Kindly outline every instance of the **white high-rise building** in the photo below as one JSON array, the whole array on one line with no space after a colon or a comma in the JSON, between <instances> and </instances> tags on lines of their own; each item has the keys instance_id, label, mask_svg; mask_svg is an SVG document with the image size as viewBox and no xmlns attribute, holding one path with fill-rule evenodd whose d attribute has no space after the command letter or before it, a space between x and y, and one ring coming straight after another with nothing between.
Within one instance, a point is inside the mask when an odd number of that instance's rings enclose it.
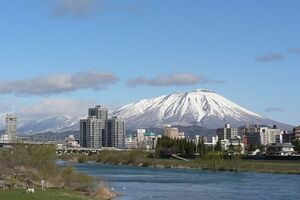
<instances>
[{"instance_id":1,"label":"white high-rise building","mask_svg":"<svg viewBox=\"0 0 300 200\"><path fill-rule=\"evenodd\" d=\"M259 130L261 138L261 144L266 145L274 143L276 143L276 137L280 137L281 136L278 136L282 134L280 130L275 127L271 128L267 127L260 127Z\"/></svg>"},{"instance_id":2,"label":"white high-rise building","mask_svg":"<svg viewBox=\"0 0 300 200\"><path fill-rule=\"evenodd\" d=\"M17 126L17 117L15 117L15 116L11 114L7 114L6 116L5 123L5 130L7 137L8 141L10 142L14 142L16 140Z\"/></svg>"}]
</instances>

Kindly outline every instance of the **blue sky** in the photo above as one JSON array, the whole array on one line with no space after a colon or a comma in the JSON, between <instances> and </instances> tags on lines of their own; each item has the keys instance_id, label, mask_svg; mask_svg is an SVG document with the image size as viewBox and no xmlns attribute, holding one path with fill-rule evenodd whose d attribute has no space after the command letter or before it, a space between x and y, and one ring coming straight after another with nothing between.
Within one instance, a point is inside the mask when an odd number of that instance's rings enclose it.
<instances>
[{"instance_id":1,"label":"blue sky","mask_svg":"<svg viewBox=\"0 0 300 200\"><path fill-rule=\"evenodd\" d=\"M140 0L121 1L113 0L57 0L47 1L27 0L0 1L0 70L0 112L32 112L32 116L39 116L39 111L54 115L69 111L56 106L61 100L64 106L69 104L79 108L77 114L81 114L87 107L97 103L113 108L144 98L148 98L179 91L188 91L198 88L205 88L213 90L248 109L275 120L295 125L300 123L300 96L299 92L300 56L300 1L253 0L249 1L227 0L219 1ZM58 111L43 109L43 106L55 104ZM190 77L189 81L173 78L175 77ZM127 86L130 80L133 85ZM80 78L77 82L79 74L83 74ZM93 79L88 78L92 74Z\"/></svg>"}]
</instances>

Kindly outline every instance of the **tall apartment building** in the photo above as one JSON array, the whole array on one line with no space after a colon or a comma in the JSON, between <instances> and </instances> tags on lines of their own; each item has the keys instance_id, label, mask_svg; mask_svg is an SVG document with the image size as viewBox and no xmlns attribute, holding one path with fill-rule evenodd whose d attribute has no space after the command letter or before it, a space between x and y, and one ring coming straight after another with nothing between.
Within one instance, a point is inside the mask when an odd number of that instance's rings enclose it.
<instances>
[{"instance_id":1,"label":"tall apartment building","mask_svg":"<svg viewBox=\"0 0 300 200\"><path fill-rule=\"evenodd\" d=\"M125 148L125 125L124 121L116 117L113 117L113 118L106 120L105 127L106 128L105 133L105 145L103 146L119 148L121 149Z\"/></svg>"},{"instance_id":2,"label":"tall apartment building","mask_svg":"<svg viewBox=\"0 0 300 200\"><path fill-rule=\"evenodd\" d=\"M108 109L98 105L93 108L89 108L88 113L88 118L80 120L80 143L81 147L92 148L110 147L121 148L125 148L125 128L124 121L116 117L108 119Z\"/></svg>"},{"instance_id":3,"label":"tall apartment building","mask_svg":"<svg viewBox=\"0 0 300 200\"><path fill-rule=\"evenodd\" d=\"M106 122L108 115L108 109L98 105L93 108L89 108L88 113L88 117L85 119L81 119L80 122L80 143L81 147L92 148L101 148L103 145L105 138L104 139L105 131L105 120Z\"/></svg>"},{"instance_id":4,"label":"tall apartment building","mask_svg":"<svg viewBox=\"0 0 300 200\"><path fill-rule=\"evenodd\" d=\"M17 117L15 117L15 116L11 114L7 114L6 116L5 123L5 130L7 137L8 141L13 142L16 140L16 134L17 130L16 132L17 126Z\"/></svg>"},{"instance_id":5,"label":"tall apartment building","mask_svg":"<svg viewBox=\"0 0 300 200\"><path fill-rule=\"evenodd\" d=\"M281 136L281 131L274 126L274 127L271 128L267 127L261 127L259 128L259 132L261 136L261 144L266 145L274 143L276 143L276 136L277 138L280 134Z\"/></svg>"},{"instance_id":6,"label":"tall apartment building","mask_svg":"<svg viewBox=\"0 0 300 200\"><path fill-rule=\"evenodd\" d=\"M108 119L108 109L100 105L96 105L95 108L89 108L88 112L88 116L95 116L97 119L106 120Z\"/></svg>"},{"instance_id":7,"label":"tall apartment building","mask_svg":"<svg viewBox=\"0 0 300 200\"><path fill-rule=\"evenodd\" d=\"M88 116L88 118L80 120L80 145L81 147L90 148L94 148L98 149L102 147L102 136L104 132L105 128L105 121L103 120L98 119L96 116Z\"/></svg>"},{"instance_id":8,"label":"tall apartment building","mask_svg":"<svg viewBox=\"0 0 300 200\"><path fill-rule=\"evenodd\" d=\"M293 136L295 140L300 140L300 126L298 126L294 128L293 131Z\"/></svg>"},{"instance_id":9,"label":"tall apartment building","mask_svg":"<svg viewBox=\"0 0 300 200\"><path fill-rule=\"evenodd\" d=\"M238 135L238 130L237 128L233 128L229 125L231 124L225 124L225 126L226 127L217 129L217 135L219 139L219 140L223 140L228 139L226 140L236 139Z\"/></svg>"}]
</instances>

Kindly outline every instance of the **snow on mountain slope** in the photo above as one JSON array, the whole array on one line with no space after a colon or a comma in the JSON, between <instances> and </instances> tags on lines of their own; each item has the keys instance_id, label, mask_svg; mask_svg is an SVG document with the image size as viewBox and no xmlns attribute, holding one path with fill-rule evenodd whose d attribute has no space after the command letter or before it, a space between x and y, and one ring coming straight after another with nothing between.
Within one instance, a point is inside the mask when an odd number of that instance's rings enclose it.
<instances>
[{"instance_id":1,"label":"snow on mountain slope","mask_svg":"<svg viewBox=\"0 0 300 200\"><path fill-rule=\"evenodd\" d=\"M25 135L29 134L45 132L61 132L79 130L79 122L80 118L73 118L62 116L59 116L55 117L49 117L38 120L33 120L21 122L18 125L18 133Z\"/></svg>"},{"instance_id":2,"label":"snow on mountain slope","mask_svg":"<svg viewBox=\"0 0 300 200\"><path fill-rule=\"evenodd\" d=\"M250 124L267 125L271 126L275 124L280 128L290 130L291 126L273 121L248 110L232 102L218 94L212 91L200 89L189 92L182 92L165 95L150 99L146 99L126 105L116 110L111 113L112 116L119 116L125 120L127 129L146 128L161 128L166 124L185 126L200 126L212 129L216 128L223 127L225 123L229 123L233 126L237 127L243 125ZM22 121L21 118L18 125L18 134L30 134L46 132L54 132L79 131L79 121L83 116L74 117L62 116L54 116L33 120ZM0 130L4 129L4 125L0 125Z\"/></svg>"},{"instance_id":3,"label":"snow on mountain slope","mask_svg":"<svg viewBox=\"0 0 300 200\"><path fill-rule=\"evenodd\" d=\"M126 105L114 111L112 114L121 117L126 121L126 125L129 129L153 127L161 127L165 124L180 125L184 126L197 125L209 128L214 128L223 127L225 123L229 123L235 126L239 126L247 124L258 124L271 125L276 124L281 126L282 124L268 119L244 108L234 103L212 91L201 89L190 92L182 92L161 96L151 99L146 99L138 101L138 102Z\"/></svg>"}]
</instances>

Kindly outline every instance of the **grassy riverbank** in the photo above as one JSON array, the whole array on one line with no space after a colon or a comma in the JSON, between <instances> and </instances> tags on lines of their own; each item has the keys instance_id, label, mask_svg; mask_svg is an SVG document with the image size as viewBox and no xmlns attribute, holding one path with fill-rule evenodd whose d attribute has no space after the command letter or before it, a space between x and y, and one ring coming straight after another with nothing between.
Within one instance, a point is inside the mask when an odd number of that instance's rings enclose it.
<instances>
[{"instance_id":1,"label":"grassy riverbank","mask_svg":"<svg viewBox=\"0 0 300 200\"><path fill-rule=\"evenodd\" d=\"M21 144L16 144L13 148L0 151L0 199L27 199L25 198L34 199L58 199L62 200L67 199L113 199L117 195L110 191L105 187L105 183L98 178L95 178L77 171L70 166L62 167L58 167L55 162L57 159L56 150L54 145L43 145ZM39 191L38 188L41 188L41 180L45 180L46 186L50 188L45 191ZM25 194L25 189L22 188L34 188L37 192L33 194Z\"/></svg>"},{"instance_id":2,"label":"grassy riverbank","mask_svg":"<svg viewBox=\"0 0 300 200\"><path fill-rule=\"evenodd\" d=\"M59 158L67 160L72 160L80 162L91 161L95 161L100 163L111 164L118 165L116 164L121 164L133 166L146 167L171 168L183 168L190 169L188 168L207 170L230 171L252 172L267 173L277 173L296 174L300 174L300 162L294 161L283 161L245 160L237 158L229 159L224 159L220 157L213 155L209 155L203 158L194 159L187 162L185 161L174 159L154 159L152 154L136 150L138 151L103 151L96 155L90 155L90 156L82 154L76 155L65 155Z\"/></svg>"},{"instance_id":3,"label":"grassy riverbank","mask_svg":"<svg viewBox=\"0 0 300 200\"><path fill-rule=\"evenodd\" d=\"M46 191L36 190L34 194L26 194L24 189L15 189L0 191L0 199L3 200L77 200L92 199L85 196L84 196L80 193L68 190L55 188L56 189L47 189Z\"/></svg>"}]
</instances>

